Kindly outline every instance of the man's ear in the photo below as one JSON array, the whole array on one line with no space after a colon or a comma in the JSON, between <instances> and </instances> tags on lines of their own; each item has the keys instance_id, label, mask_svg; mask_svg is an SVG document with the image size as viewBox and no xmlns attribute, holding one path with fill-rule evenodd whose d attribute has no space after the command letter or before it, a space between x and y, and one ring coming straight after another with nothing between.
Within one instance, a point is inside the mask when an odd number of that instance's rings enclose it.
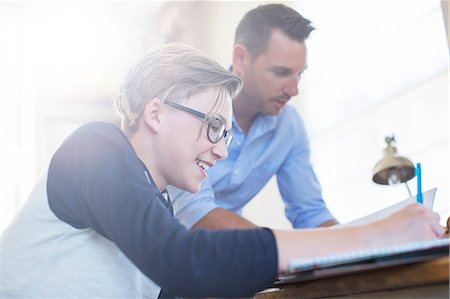
<instances>
[{"instance_id":1,"label":"man's ear","mask_svg":"<svg viewBox=\"0 0 450 299\"><path fill-rule=\"evenodd\" d=\"M152 130L156 132L158 132L160 128L160 121L161 111L163 106L163 102L158 98L154 98L150 100L149 100L145 106L143 116L144 121L148 127Z\"/></svg>"},{"instance_id":2,"label":"man's ear","mask_svg":"<svg viewBox=\"0 0 450 299\"><path fill-rule=\"evenodd\" d=\"M234 73L240 77L243 77L247 68L251 63L251 56L247 49L244 45L238 44L237 43L234 47L233 52L233 69Z\"/></svg>"}]
</instances>

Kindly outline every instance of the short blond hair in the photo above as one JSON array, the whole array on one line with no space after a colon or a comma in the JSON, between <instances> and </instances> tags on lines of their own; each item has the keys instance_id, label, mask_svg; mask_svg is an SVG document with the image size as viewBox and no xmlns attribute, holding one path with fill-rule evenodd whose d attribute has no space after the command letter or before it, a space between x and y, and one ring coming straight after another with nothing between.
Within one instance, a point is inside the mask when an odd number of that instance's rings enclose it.
<instances>
[{"instance_id":1,"label":"short blond hair","mask_svg":"<svg viewBox=\"0 0 450 299\"><path fill-rule=\"evenodd\" d=\"M165 45L154 47L145 55L134 63L127 72L121 85L119 94L113 103L121 116L122 126L128 134L136 133L138 121L148 101L154 98L158 98L163 101L167 99L175 100L192 96L209 88L219 88L219 95L214 106L224 99L221 95L226 91L232 98L236 95L242 86L242 82L240 78L223 68L216 62L200 51L190 46L179 43L174 43Z\"/></svg>"}]
</instances>

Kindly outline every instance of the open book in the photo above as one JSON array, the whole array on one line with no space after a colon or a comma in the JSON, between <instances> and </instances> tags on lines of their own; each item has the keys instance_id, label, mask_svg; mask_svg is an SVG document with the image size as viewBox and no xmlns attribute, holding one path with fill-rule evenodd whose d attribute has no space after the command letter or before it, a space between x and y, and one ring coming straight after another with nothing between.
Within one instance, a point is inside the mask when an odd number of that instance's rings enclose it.
<instances>
[{"instance_id":1,"label":"open book","mask_svg":"<svg viewBox=\"0 0 450 299\"><path fill-rule=\"evenodd\" d=\"M435 240L409 243L397 246L375 248L368 250L361 250L339 254L335 254L304 259L292 260L289 265L287 274L280 277L280 279L276 284L282 284L300 281L304 281L357 272L422 261L433 259L437 257L449 255L450 239L443 239L441 240ZM388 215L415 201L415 197L411 197L403 201L372 214L344 225L366 223ZM436 189L433 189L423 193L423 202L427 207L432 208Z\"/></svg>"}]
</instances>

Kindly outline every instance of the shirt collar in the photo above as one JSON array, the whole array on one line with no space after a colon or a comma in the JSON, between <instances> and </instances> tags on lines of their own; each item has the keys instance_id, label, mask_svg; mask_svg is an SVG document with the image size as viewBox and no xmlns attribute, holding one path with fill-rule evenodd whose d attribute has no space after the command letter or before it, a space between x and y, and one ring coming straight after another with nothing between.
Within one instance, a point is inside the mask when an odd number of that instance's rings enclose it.
<instances>
[{"instance_id":1,"label":"shirt collar","mask_svg":"<svg viewBox=\"0 0 450 299\"><path fill-rule=\"evenodd\" d=\"M273 130L275 130L277 122L277 116L273 116L261 114L258 114L254 120L248 135L258 137L264 134ZM243 131L239 125L234 115L233 113L232 120L233 129L237 130L238 134L243 134Z\"/></svg>"}]
</instances>

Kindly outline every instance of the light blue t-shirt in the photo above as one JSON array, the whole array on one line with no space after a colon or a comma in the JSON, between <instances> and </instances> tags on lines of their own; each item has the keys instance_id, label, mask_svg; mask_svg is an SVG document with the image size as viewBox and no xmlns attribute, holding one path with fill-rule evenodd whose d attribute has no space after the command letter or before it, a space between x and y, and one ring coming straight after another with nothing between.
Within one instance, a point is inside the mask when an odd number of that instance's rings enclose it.
<instances>
[{"instance_id":1,"label":"light blue t-shirt","mask_svg":"<svg viewBox=\"0 0 450 299\"><path fill-rule=\"evenodd\" d=\"M285 213L294 228L314 227L326 221L334 218L327 208L321 194L321 188L310 162L310 151L308 139L303 121L294 107L287 105L278 116L258 115L246 136L233 116L232 123L233 140L229 148L229 154L226 160L217 161L215 166L209 169L207 178L202 184L201 191L195 194L169 187L169 192L173 201L174 209L176 215L185 226L191 227L214 208L221 207L239 214L244 206L263 188L273 175L276 175L280 193L285 204Z\"/></svg>"}]
</instances>

